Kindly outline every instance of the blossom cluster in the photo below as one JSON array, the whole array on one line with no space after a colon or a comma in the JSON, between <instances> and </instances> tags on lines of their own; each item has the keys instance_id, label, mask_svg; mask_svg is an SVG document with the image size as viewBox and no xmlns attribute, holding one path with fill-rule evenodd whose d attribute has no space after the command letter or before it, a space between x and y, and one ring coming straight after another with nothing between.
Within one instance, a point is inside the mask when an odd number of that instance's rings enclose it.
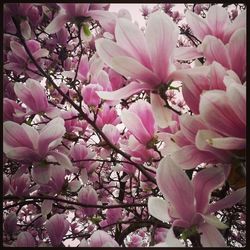
<instances>
[{"instance_id":1,"label":"blossom cluster","mask_svg":"<svg viewBox=\"0 0 250 250\"><path fill-rule=\"evenodd\" d=\"M118 12L110 12L110 4L90 3L4 3L3 70L3 241L4 247L58 247L67 246L90 247L206 247L245 246L246 206L245 200L246 189L246 6L242 4L159 4L151 8L142 4L141 13L145 20L145 28L136 23L128 10L122 9ZM179 10L179 6L185 7L183 13Z\"/></svg>"}]
</instances>

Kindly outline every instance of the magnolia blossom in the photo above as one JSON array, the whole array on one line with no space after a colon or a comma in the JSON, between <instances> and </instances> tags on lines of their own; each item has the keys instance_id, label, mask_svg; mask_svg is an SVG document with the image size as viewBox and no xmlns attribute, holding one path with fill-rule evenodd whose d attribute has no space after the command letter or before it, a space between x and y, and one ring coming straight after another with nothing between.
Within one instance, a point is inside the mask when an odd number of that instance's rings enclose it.
<instances>
[{"instance_id":1,"label":"magnolia blossom","mask_svg":"<svg viewBox=\"0 0 250 250\"><path fill-rule=\"evenodd\" d=\"M149 197L148 206L150 214L160 220L165 222L172 221L174 226L177 226L189 229L190 227L195 225L198 231L201 232L201 242L204 247L222 246L226 246L224 239L220 233L216 228L221 229L225 229L227 226L220 221L216 216L212 215L214 212L230 207L244 199L245 195L245 188L242 188L232 193L228 196L214 203L209 204L209 202L212 191L222 186L226 178L224 167L212 167L202 170L195 175L191 182L187 175L172 161L170 157L165 157L161 161L157 170L156 177L157 183L161 191L164 196L165 200L155 197ZM211 242L209 238L213 236L214 240Z\"/></svg>"},{"instance_id":2,"label":"magnolia blossom","mask_svg":"<svg viewBox=\"0 0 250 250\"><path fill-rule=\"evenodd\" d=\"M55 214L46 222L45 227L48 233L51 243L53 247L57 247L60 246L64 236L65 236L69 229L70 223L65 219L64 215L60 214Z\"/></svg>"},{"instance_id":3,"label":"magnolia blossom","mask_svg":"<svg viewBox=\"0 0 250 250\"><path fill-rule=\"evenodd\" d=\"M159 11L151 14L146 27L145 36L143 33L137 26L127 19L122 18L118 19L115 29L115 33L116 43L108 39L103 38L96 40L96 48L98 54L107 65L119 73L127 77L131 77L139 82L134 81L123 88L113 92L100 92L98 93L101 98L109 100L120 100L144 89L153 89L162 84L167 84L171 79L171 73L173 70L173 52L176 45L178 34L178 29L169 16ZM155 32L156 30L160 30L156 37ZM167 35L171 32L171 36Z\"/></svg>"},{"instance_id":4,"label":"magnolia blossom","mask_svg":"<svg viewBox=\"0 0 250 250\"><path fill-rule=\"evenodd\" d=\"M12 70L17 74L25 73L30 77L34 79L37 79L41 77L37 74L32 72L37 70L37 69L35 65L31 62L28 55L25 50L25 49L22 45L15 41L11 41L10 44L11 51L8 54L8 63L5 64L4 67L7 70ZM41 65L39 66L43 66L42 59L40 58L48 56L49 52L48 50L44 49L42 49L40 44L38 41L32 40L28 40L26 43L28 48L30 51L34 59L38 61Z\"/></svg>"}]
</instances>

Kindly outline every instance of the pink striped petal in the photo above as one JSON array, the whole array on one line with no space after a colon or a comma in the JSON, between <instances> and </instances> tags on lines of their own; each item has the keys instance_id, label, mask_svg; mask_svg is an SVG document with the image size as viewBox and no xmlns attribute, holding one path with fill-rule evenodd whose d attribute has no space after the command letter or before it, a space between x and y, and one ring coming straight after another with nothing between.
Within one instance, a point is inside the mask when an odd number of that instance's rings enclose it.
<instances>
[{"instance_id":1,"label":"pink striped petal","mask_svg":"<svg viewBox=\"0 0 250 250\"><path fill-rule=\"evenodd\" d=\"M205 213L207 209L212 191L213 191L219 187L222 186L225 180L224 170L223 167L216 167L218 168L210 167L212 168L207 168L197 173L192 180L193 185L194 187L196 203L196 211L201 213Z\"/></svg>"},{"instance_id":2,"label":"pink striped petal","mask_svg":"<svg viewBox=\"0 0 250 250\"><path fill-rule=\"evenodd\" d=\"M143 33L136 24L134 24L130 21L124 18L119 18L116 25L115 30L115 35L117 43L117 45L121 47L129 53L130 57L132 57L140 62L141 64L150 69L152 69L151 66L149 54L145 38Z\"/></svg>"},{"instance_id":3,"label":"pink striped petal","mask_svg":"<svg viewBox=\"0 0 250 250\"><path fill-rule=\"evenodd\" d=\"M146 83L141 83L134 81L124 87L114 91L98 91L96 92L100 98L104 99L105 100L118 100L125 99L129 97L134 94L143 90L148 90L152 88Z\"/></svg>"},{"instance_id":4,"label":"pink striped petal","mask_svg":"<svg viewBox=\"0 0 250 250\"><path fill-rule=\"evenodd\" d=\"M213 36L208 35L208 36L205 37L201 46L203 51L204 57L205 57L208 64L210 64L214 61L216 61L228 69L231 69L231 66L229 54L226 47L225 46L221 40ZM220 51L220 53L217 52Z\"/></svg>"},{"instance_id":5,"label":"pink striped petal","mask_svg":"<svg viewBox=\"0 0 250 250\"><path fill-rule=\"evenodd\" d=\"M167 83L170 72L170 68L174 55L174 50L176 46L179 30L177 26L168 15L162 12L158 11L151 14L147 23L146 32L145 30L145 35L150 53L152 66L155 73L160 79L162 83Z\"/></svg>"},{"instance_id":6,"label":"pink striped petal","mask_svg":"<svg viewBox=\"0 0 250 250\"><path fill-rule=\"evenodd\" d=\"M46 154L50 147L55 146L55 142L57 144L58 140L61 140L66 130L64 126L64 121L62 118L58 117L52 120L41 130L38 143L38 149L40 154L42 155Z\"/></svg>"},{"instance_id":7,"label":"pink striped petal","mask_svg":"<svg viewBox=\"0 0 250 250\"><path fill-rule=\"evenodd\" d=\"M229 85L227 85L227 88L226 93L230 101L230 103L229 103L231 107L237 115L244 125L246 125L246 86L238 84L235 82L234 82Z\"/></svg>"},{"instance_id":8,"label":"pink striped petal","mask_svg":"<svg viewBox=\"0 0 250 250\"><path fill-rule=\"evenodd\" d=\"M231 63L231 68L239 77L242 81L245 81L246 73L246 28L242 28L233 33L233 34L230 39L229 44L228 50L229 52Z\"/></svg>"},{"instance_id":9,"label":"pink striped petal","mask_svg":"<svg viewBox=\"0 0 250 250\"><path fill-rule=\"evenodd\" d=\"M156 177L157 183L160 189L164 196L168 199L182 219L188 222L192 223L192 219L195 214L194 194L194 190L192 185L188 177L183 170L180 169L173 161L170 157L166 157L161 160L156 173Z\"/></svg>"},{"instance_id":10,"label":"pink striped petal","mask_svg":"<svg viewBox=\"0 0 250 250\"><path fill-rule=\"evenodd\" d=\"M198 58L203 57L202 53L198 51L196 47L177 47L179 48L175 48L174 58L177 60L190 60Z\"/></svg>"},{"instance_id":11,"label":"pink striped petal","mask_svg":"<svg viewBox=\"0 0 250 250\"><path fill-rule=\"evenodd\" d=\"M214 5L210 7L208 11L206 20L212 31L212 35L213 35L218 38L222 39L224 34L224 32L227 27L231 23L229 17L228 13L225 8L222 7L218 5Z\"/></svg>"},{"instance_id":12,"label":"pink striped petal","mask_svg":"<svg viewBox=\"0 0 250 250\"><path fill-rule=\"evenodd\" d=\"M218 230L213 226L207 223L203 223L205 224L200 225L198 229L201 234L201 243L203 247L226 247L226 243L224 238Z\"/></svg>"},{"instance_id":13,"label":"pink striped petal","mask_svg":"<svg viewBox=\"0 0 250 250\"><path fill-rule=\"evenodd\" d=\"M199 108L201 117L206 123L209 127L218 132L224 135L239 137L245 137L245 126L239 119L230 106L228 98L225 91L219 90L212 90L208 91L201 96L200 104Z\"/></svg>"},{"instance_id":14,"label":"pink striped petal","mask_svg":"<svg viewBox=\"0 0 250 250\"><path fill-rule=\"evenodd\" d=\"M128 129L141 143L145 145L152 139L152 135L147 131L142 121L138 115L128 110L123 110L120 117L121 117L121 120Z\"/></svg>"},{"instance_id":15,"label":"pink striped petal","mask_svg":"<svg viewBox=\"0 0 250 250\"><path fill-rule=\"evenodd\" d=\"M69 229L70 224L64 217L64 215L59 214L55 214L46 222L45 227L48 233L51 243L53 247L57 247L60 246L64 236L65 236Z\"/></svg>"},{"instance_id":16,"label":"pink striped petal","mask_svg":"<svg viewBox=\"0 0 250 250\"><path fill-rule=\"evenodd\" d=\"M211 162L215 159L214 155L209 152L206 152L198 150L194 145L187 145L176 151L171 154L171 157L175 163L183 169L192 169L196 167L198 165L204 162L208 162L207 163Z\"/></svg>"},{"instance_id":17,"label":"pink striped petal","mask_svg":"<svg viewBox=\"0 0 250 250\"><path fill-rule=\"evenodd\" d=\"M215 61L211 64L210 79L210 89L219 89L224 90L226 89L225 85L223 81L224 77L226 74L226 69L220 64Z\"/></svg>"},{"instance_id":18,"label":"pink striped petal","mask_svg":"<svg viewBox=\"0 0 250 250\"><path fill-rule=\"evenodd\" d=\"M207 213L213 213L217 211L222 210L226 208L229 208L241 201L246 197L246 188L244 187L245 188L241 188L236 191L232 192L231 194L220 200L215 202L215 203L210 204L208 208Z\"/></svg>"},{"instance_id":19,"label":"pink striped petal","mask_svg":"<svg viewBox=\"0 0 250 250\"><path fill-rule=\"evenodd\" d=\"M161 82L159 78L151 71L133 58L125 56L115 56L117 57L113 57L111 67L112 68L116 71L122 75L126 77L131 77L136 80L140 80L141 81L150 84L153 89L155 85L156 87Z\"/></svg>"},{"instance_id":20,"label":"pink striped petal","mask_svg":"<svg viewBox=\"0 0 250 250\"><path fill-rule=\"evenodd\" d=\"M212 31L207 23L204 19L200 17L196 14L191 11L187 10L186 13L186 18L187 22L193 33L200 41L202 41L206 35L212 34Z\"/></svg>"}]
</instances>

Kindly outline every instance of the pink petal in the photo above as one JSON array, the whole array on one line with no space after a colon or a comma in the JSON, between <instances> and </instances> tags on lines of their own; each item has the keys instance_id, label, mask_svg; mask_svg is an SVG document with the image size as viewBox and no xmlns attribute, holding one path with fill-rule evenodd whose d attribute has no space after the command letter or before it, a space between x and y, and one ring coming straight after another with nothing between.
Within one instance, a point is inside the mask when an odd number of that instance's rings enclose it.
<instances>
[{"instance_id":1,"label":"pink petal","mask_svg":"<svg viewBox=\"0 0 250 250\"><path fill-rule=\"evenodd\" d=\"M199 116L194 116L196 115L191 116L188 114L184 114L179 117L180 124L180 128L183 134L189 141L193 143L195 142L195 138L198 131L205 128L205 124L202 121Z\"/></svg>"},{"instance_id":2,"label":"pink petal","mask_svg":"<svg viewBox=\"0 0 250 250\"><path fill-rule=\"evenodd\" d=\"M208 208L207 213L213 213L217 211L222 210L226 208L229 208L241 201L246 197L246 188L244 187L245 188L241 188L236 191L232 192L231 194L220 200L215 202L215 203L210 204Z\"/></svg>"},{"instance_id":3,"label":"pink petal","mask_svg":"<svg viewBox=\"0 0 250 250\"><path fill-rule=\"evenodd\" d=\"M70 224L64 217L64 215L59 214L55 214L46 222L45 227L48 233L51 243L53 247L57 247L60 246L64 236L65 236L69 229Z\"/></svg>"},{"instance_id":4,"label":"pink petal","mask_svg":"<svg viewBox=\"0 0 250 250\"><path fill-rule=\"evenodd\" d=\"M111 143L115 145L118 143L120 137L120 133L118 129L114 125L110 124L105 124L103 128L102 129L103 133L107 136Z\"/></svg>"},{"instance_id":5,"label":"pink petal","mask_svg":"<svg viewBox=\"0 0 250 250\"><path fill-rule=\"evenodd\" d=\"M198 58L203 57L202 53L198 51L196 47L177 47L179 48L175 48L174 58L177 60L190 60Z\"/></svg>"},{"instance_id":6,"label":"pink petal","mask_svg":"<svg viewBox=\"0 0 250 250\"><path fill-rule=\"evenodd\" d=\"M165 222L169 222L171 219L168 214L168 210L169 206L167 202L167 201L161 199L157 197L149 197L148 202L148 208L149 214L161 221Z\"/></svg>"},{"instance_id":7,"label":"pink petal","mask_svg":"<svg viewBox=\"0 0 250 250\"><path fill-rule=\"evenodd\" d=\"M192 219L195 214L194 199L194 190L192 185L188 177L173 161L170 157L166 157L161 160L156 173L156 177L157 183L160 189L163 194L170 202L174 207L183 220L192 223Z\"/></svg>"},{"instance_id":8,"label":"pink petal","mask_svg":"<svg viewBox=\"0 0 250 250\"><path fill-rule=\"evenodd\" d=\"M244 125L246 125L246 88L244 85L240 85L234 82L228 86L227 87L226 93L230 101L230 103L229 103L231 107L237 115Z\"/></svg>"},{"instance_id":9,"label":"pink petal","mask_svg":"<svg viewBox=\"0 0 250 250\"><path fill-rule=\"evenodd\" d=\"M90 10L89 12L88 10L88 15L92 16L91 17L99 22L104 30L112 34L114 34L115 30L115 27L117 18L117 14L115 13L110 12L101 10Z\"/></svg>"},{"instance_id":10,"label":"pink petal","mask_svg":"<svg viewBox=\"0 0 250 250\"><path fill-rule=\"evenodd\" d=\"M51 167L49 165L43 166L38 164L38 165L33 167L31 171L32 177L34 181L38 184L47 184L49 182L51 175Z\"/></svg>"},{"instance_id":11,"label":"pink petal","mask_svg":"<svg viewBox=\"0 0 250 250\"><path fill-rule=\"evenodd\" d=\"M224 77L226 74L226 69L220 64L215 61L211 64L210 79L210 89L219 89L224 90L226 89L225 85L223 81Z\"/></svg>"},{"instance_id":12,"label":"pink petal","mask_svg":"<svg viewBox=\"0 0 250 250\"><path fill-rule=\"evenodd\" d=\"M143 124L145 128L151 136L152 137L153 137L155 132L156 132L155 122L154 118L151 104L143 100L138 100L138 101L134 103L130 106L129 111L134 112L139 117Z\"/></svg>"},{"instance_id":13,"label":"pink petal","mask_svg":"<svg viewBox=\"0 0 250 250\"><path fill-rule=\"evenodd\" d=\"M214 155L209 152L204 152L199 150L193 145L187 145L176 151L171 154L171 157L175 163L183 169L192 169L196 167L198 165L204 162L208 162L208 163L214 160L215 159Z\"/></svg>"},{"instance_id":14,"label":"pink petal","mask_svg":"<svg viewBox=\"0 0 250 250\"><path fill-rule=\"evenodd\" d=\"M152 110L154 115L154 119L155 119L158 126L162 128L167 128L172 120L172 111L164 106L165 104L165 103L161 97L157 94L155 94L151 92L150 95L150 99L152 107Z\"/></svg>"},{"instance_id":15,"label":"pink petal","mask_svg":"<svg viewBox=\"0 0 250 250\"><path fill-rule=\"evenodd\" d=\"M231 68L230 58L227 50L225 46L221 40L213 36L209 36L211 35L207 36L206 36L201 46L202 46L203 50L204 57L205 57L208 64L210 64L214 61L216 61L218 62L225 67L229 69ZM217 52L220 51L220 53Z\"/></svg>"},{"instance_id":16,"label":"pink petal","mask_svg":"<svg viewBox=\"0 0 250 250\"><path fill-rule=\"evenodd\" d=\"M10 146L15 147L26 147L31 149L33 148L33 144L31 140L24 129L23 128L23 127L16 123L11 121L5 121L3 125L3 138L4 142Z\"/></svg>"},{"instance_id":17,"label":"pink petal","mask_svg":"<svg viewBox=\"0 0 250 250\"><path fill-rule=\"evenodd\" d=\"M125 56L115 56L117 57L113 57L111 67L112 68L116 71L122 75L126 77L131 77L136 80L140 80L141 81L150 84L154 89L154 86L158 85L160 82L159 78L151 71L133 58Z\"/></svg>"},{"instance_id":18,"label":"pink petal","mask_svg":"<svg viewBox=\"0 0 250 250\"><path fill-rule=\"evenodd\" d=\"M212 35L216 36L218 38L223 38L224 32L227 27L231 23L229 17L228 13L225 8L222 7L218 5L214 5L210 7L207 14L207 22L212 31Z\"/></svg>"},{"instance_id":19,"label":"pink petal","mask_svg":"<svg viewBox=\"0 0 250 250\"><path fill-rule=\"evenodd\" d=\"M231 63L231 69L238 75L240 79L244 81L246 76L246 28L242 28L238 30L231 36L228 49L230 57Z\"/></svg>"},{"instance_id":20,"label":"pink petal","mask_svg":"<svg viewBox=\"0 0 250 250\"><path fill-rule=\"evenodd\" d=\"M57 15L50 23L47 27L46 26L45 32L49 34L53 34L57 32L63 27L65 23L69 21L70 17L70 16L63 14L62 15L61 13Z\"/></svg>"},{"instance_id":21,"label":"pink petal","mask_svg":"<svg viewBox=\"0 0 250 250\"><path fill-rule=\"evenodd\" d=\"M224 170L223 167L216 167L218 168L210 167L212 168L207 168L198 172L194 177L192 181L194 187L196 203L196 211L201 213L205 213L207 209L210 198L212 191L213 191L219 187L222 186L225 180Z\"/></svg>"},{"instance_id":22,"label":"pink petal","mask_svg":"<svg viewBox=\"0 0 250 250\"><path fill-rule=\"evenodd\" d=\"M26 232L21 232L17 237L17 239L15 245L17 247L35 247L36 245L36 243L34 237L30 234L32 233Z\"/></svg>"},{"instance_id":23,"label":"pink petal","mask_svg":"<svg viewBox=\"0 0 250 250\"><path fill-rule=\"evenodd\" d=\"M213 226L209 224L205 223L201 225L200 225L198 229L201 234L201 243L203 247L226 247L226 243L225 240L219 231Z\"/></svg>"},{"instance_id":24,"label":"pink petal","mask_svg":"<svg viewBox=\"0 0 250 250\"><path fill-rule=\"evenodd\" d=\"M21 58L25 60L27 58L27 54L23 46L20 44L14 41L11 41L10 43L10 47L14 54Z\"/></svg>"},{"instance_id":25,"label":"pink petal","mask_svg":"<svg viewBox=\"0 0 250 250\"><path fill-rule=\"evenodd\" d=\"M89 66L88 57L87 55L83 55L81 58L81 60L79 66L78 74L80 75L82 79L86 80L87 79L87 75L89 71Z\"/></svg>"},{"instance_id":26,"label":"pink petal","mask_svg":"<svg viewBox=\"0 0 250 250\"><path fill-rule=\"evenodd\" d=\"M186 13L186 18L187 22L191 29L194 35L201 41L203 40L206 35L212 34L212 32L209 26L204 19L200 17L196 14L191 11L187 10Z\"/></svg>"},{"instance_id":27,"label":"pink petal","mask_svg":"<svg viewBox=\"0 0 250 250\"><path fill-rule=\"evenodd\" d=\"M222 138L212 138L211 141L211 146L218 149L229 150L241 150L246 148L246 139L234 137L226 137Z\"/></svg>"},{"instance_id":28,"label":"pink petal","mask_svg":"<svg viewBox=\"0 0 250 250\"><path fill-rule=\"evenodd\" d=\"M142 121L138 115L133 112L127 110L123 110L121 114L121 120L128 129L142 144L146 145L152 138L151 134L147 131Z\"/></svg>"},{"instance_id":29,"label":"pink petal","mask_svg":"<svg viewBox=\"0 0 250 250\"><path fill-rule=\"evenodd\" d=\"M90 240L89 246L92 247L103 247L107 246L112 247L119 247L118 243L106 232L101 230L97 230L91 235Z\"/></svg>"},{"instance_id":30,"label":"pink petal","mask_svg":"<svg viewBox=\"0 0 250 250\"><path fill-rule=\"evenodd\" d=\"M229 40L231 36L235 31L240 29L241 28L246 27L246 12L245 10L241 12L240 15L237 16L231 25L229 25L225 31L224 37L223 39L224 43L227 43Z\"/></svg>"},{"instance_id":31,"label":"pink petal","mask_svg":"<svg viewBox=\"0 0 250 250\"><path fill-rule=\"evenodd\" d=\"M68 157L68 156L60 152L52 151L48 154L52 156L53 156L58 163L65 169L72 171L73 171L73 167L72 163Z\"/></svg>"},{"instance_id":32,"label":"pink petal","mask_svg":"<svg viewBox=\"0 0 250 250\"><path fill-rule=\"evenodd\" d=\"M150 53L152 65L153 69L155 73L160 79L162 83L167 83L170 72L170 66L173 59L174 54L174 50L176 46L178 34L179 34L179 30L176 25L168 15L162 12L158 11L151 14L147 23L146 32L145 30L145 35ZM157 30L157 35L155 34Z\"/></svg>"},{"instance_id":33,"label":"pink petal","mask_svg":"<svg viewBox=\"0 0 250 250\"><path fill-rule=\"evenodd\" d=\"M245 137L245 129L244 131L245 126L238 118L238 117L231 108L225 91L219 90L212 90L208 91L201 96L200 104L199 108L201 117L206 123L209 127L218 132L224 135L239 137Z\"/></svg>"},{"instance_id":34,"label":"pink petal","mask_svg":"<svg viewBox=\"0 0 250 250\"><path fill-rule=\"evenodd\" d=\"M119 46L114 42L108 39L101 38L95 41L95 45L97 53L100 57L106 64L112 68L112 59L117 56L127 56L129 55L124 49Z\"/></svg>"},{"instance_id":35,"label":"pink petal","mask_svg":"<svg viewBox=\"0 0 250 250\"><path fill-rule=\"evenodd\" d=\"M38 149L41 155L45 154L48 150L52 143L56 141L61 139L64 134L65 134L66 130L64 126L64 121L62 118L58 117L52 120L41 130L38 143Z\"/></svg>"},{"instance_id":36,"label":"pink petal","mask_svg":"<svg viewBox=\"0 0 250 250\"><path fill-rule=\"evenodd\" d=\"M49 51L46 49L40 49L38 50L34 53L33 54L34 59L38 59L42 57L47 57L49 55Z\"/></svg>"},{"instance_id":37,"label":"pink petal","mask_svg":"<svg viewBox=\"0 0 250 250\"><path fill-rule=\"evenodd\" d=\"M130 57L132 57L146 67L152 70L151 66L150 59L146 42L143 32L140 30L138 26L134 24L130 21L124 18L119 18L116 25L115 30L115 35L117 43L117 44L129 53Z\"/></svg>"},{"instance_id":38,"label":"pink petal","mask_svg":"<svg viewBox=\"0 0 250 250\"><path fill-rule=\"evenodd\" d=\"M125 99L129 97L134 94L143 90L148 90L152 88L146 83L141 83L134 81L124 87L114 91L97 91L98 96L105 100L116 100Z\"/></svg>"}]
</instances>

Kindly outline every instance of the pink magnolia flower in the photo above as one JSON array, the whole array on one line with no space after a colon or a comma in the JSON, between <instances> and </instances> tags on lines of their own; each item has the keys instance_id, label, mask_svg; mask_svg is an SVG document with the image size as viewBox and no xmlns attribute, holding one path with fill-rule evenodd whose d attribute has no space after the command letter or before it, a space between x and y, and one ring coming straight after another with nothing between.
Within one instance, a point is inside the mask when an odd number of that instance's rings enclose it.
<instances>
[{"instance_id":1,"label":"pink magnolia flower","mask_svg":"<svg viewBox=\"0 0 250 250\"><path fill-rule=\"evenodd\" d=\"M35 162L43 160L50 152L54 148L59 145L65 132L64 121L62 118L59 117L52 120L42 128L40 132L28 125L24 123L21 125L11 121L4 122L3 129L4 152L8 158L28 162Z\"/></svg>"},{"instance_id":2,"label":"pink magnolia flower","mask_svg":"<svg viewBox=\"0 0 250 250\"><path fill-rule=\"evenodd\" d=\"M98 200L98 196L96 191L90 186L86 186L88 187L83 187L78 194L78 201L83 204L86 205L97 205ZM98 208L81 208L82 212L88 216L92 216L96 213L97 209Z\"/></svg>"},{"instance_id":3,"label":"pink magnolia flower","mask_svg":"<svg viewBox=\"0 0 250 250\"><path fill-rule=\"evenodd\" d=\"M49 110L49 105L46 94L45 95L45 90L38 81L32 79L28 79L25 84L21 83L16 83L14 87L14 91L15 91L17 97L31 110L36 113L45 112Z\"/></svg>"},{"instance_id":4,"label":"pink magnolia flower","mask_svg":"<svg viewBox=\"0 0 250 250\"><path fill-rule=\"evenodd\" d=\"M103 132L107 137L112 144L116 145L118 142L120 138L120 133L118 129L114 125L110 124L106 124L102 129Z\"/></svg>"},{"instance_id":5,"label":"pink magnolia flower","mask_svg":"<svg viewBox=\"0 0 250 250\"><path fill-rule=\"evenodd\" d=\"M35 65L30 61L29 57L24 48L22 45L15 41L11 41L10 44L11 51L7 54L8 59L8 63L4 64L4 69L9 70L13 70L19 76L22 72L23 73L27 74L29 78L37 79L41 77L37 74L32 72L33 71L37 71L37 69ZM35 60L37 60L42 68L43 66L43 62L40 58L48 56L49 52L49 51L40 47L41 46L40 42L34 40L30 40L26 42L27 46Z\"/></svg>"},{"instance_id":6,"label":"pink magnolia flower","mask_svg":"<svg viewBox=\"0 0 250 250\"><path fill-rule=\"evenodd\" d=\"M96 230L91 236L89 240L89 246L92 247L119 247L118 243L107 233L106 232L101 230Z\"/></svg>"},{"instance_id":7,"label":"pink magnolia flower","mask_svg":"<svg viewBox=\"0 0 250 250\"><path fill-rule=\"evenodd\" d=\"M97 107L101 102L101 98L97 95L97 91L104 89L98 84L89 84L85 86L84 85L81 91L81 94L83 98L83 101L89 106Z\"/></svg>"},{"instance_id":8,"label":"pink magnolia flower","mask_svg":"<svg viewBox=\"0 0 250 250\"><path fill-rule=\"evenodd\" d=\"M148 145L154 138L156 131L156 126L154 117L151 105L147 102L142 100L138 100L138 101L134 103L130 106L128 110L122 110L121 115L121 120L128 129L136 138L140 143L144 145Z\"/></svg>"},{"instance_id":9,"label":"pink magnolia flower","mask_svg":"<svg viewBox=\"0 0 250 250\"><path fill-rule=\"evenodd\" d=\"M96 123L98 127L102 127L107 124L111 124L115 126L116 125L120 123L120 118L117 113L116 109L114 107L110 107L107 103L103 103L103 104L97 115Z\"/></svg>"},{"instance_id":10,"label":"pink magnolia flower","mask_svg":"<svg viewBox=\"0 0 250 250\"><path fill-rule=\"evenodd\" d=\"M241 28L234 32L230 38L228 44L224 45L221 40L213 36L206 36L199 48L199 50L203 52L203 54L206 59L206 64L210 64L214 61L216 61L226 68L234 71L238 76L243 83L246 77L246 28ZM215 52L220 51L220 54Z\"/></svg>"},{"instance_id":11,"label":"pink magnolia flower","mask_svg":"<svg viewBox=\"0 0 250 250\"><path fill-rule=\"evenodd\" d=\"M13 178L11 180L10 186L10 190L14 196L15 195L21 197L27 195L29 192L29 187L31 182L30 179L29 174L23 174L20 176L13 176Z\"/></svg>"},{"instance_id":12,"label":"pink magnolia flower","mask_svg":"<svg viewBox=\"0 0 250 250\"><path fill-rule=\"evenodd\" d=\"M53 247L57 247L60 246L64 236L65 236L69 229L70 223L65 219L64 215L60 214L55 214L46 222L45 227L48 233L51 243Z\"/></svg>"},{"instance_id":13,"label":"pink magnolia flower","mask_svg":"<svg viewBox=\"0 0 250 250\"><path fill-rule=\"evenodd\" d=\"M176 133L173 137L173 139L180 148L171 153L171 157L179 166L183 166L189 168L193 168L202 162L213 163L223 162L226 163L230 163L237 153L237 150L244 150L246 146L246 86L236 82L229 77L225 77L226 91L222 90L210 90L201 95L199 107L200 114L192 116L186 115L182 115L180 118L180 126L181 130Z\"/></svg>"},{"instance_id":14,"label":"pink magnolia flower","mask_svg":"<svg viewBox=\"0 0 250 250\"><path fill-rule=\"evenodd\" d=\"M156 177L157 183L165 199L165 200L155 197L150 197L148 203L149 213L158 219L165 222L173 221L173 226L183 227L188 229L192 226L196 226L197 230L202 233L201 236L201 242L204 247L225 246L225 240L217 229L225 229L226 225L222 223L219 219L212 214L217 211L230 207L244 199L245 195L245 188L238 189L226 197L214 203L209 204L210 196L212 191L222 186L226 179L224 167L212 167L204 169L197 173L191 181L185 173L172 161L170 157L163 158L158 167ZM213 241L208 240L212 237Z\"/></svg>"},{"instance_id":15,"label":"pink magnolia flower","mask_svg":"<svg viewBox=\"0 0 250 250\"><path fill-rule=\"evenodd\" d=\"M10 99L6 98L4 98L3 103L3 120L6 121L12 121L18 123L20 123L24 122L26 113L25 110L26 109L22 107L14 101Z\"/></svg>"},{"instance_id":16,"label":"pink magnolia flower","mask_svg":"<svg viewBox=\"0 0 250 250\"><path fill-rule=\"evenodd\" d=\"M191 29L194 35L202 42L206 36L209 35L213 36L219 39L226 44L229 40L234 32L239 29L246 26L246 11L242 11L240 15L232 22L230 21L229 14L226 9L218 5L214 5L209 8L207 14L206 19L200 17L196 14L189 10L187 10L186 15L187 22Z\"/></svg>"},{"instance_id":17,"label":"pink magnolia flower","mask_svg":"<svg viewBox=\"0 0 250 250\"><path fill-rule=\"evenodd\" d=\"M143 33L137 26L127 19L122 18L118 19L115 29L115 33L116 43L108 39L103 38L96 40L96 48L98 54L107 65L119 73L126 77L131 77L140 82L133 81L125 87L113 92L98 92L99 96L104 99L111 100L119 100L122 98L126 98L135 93L145 89L149 89L152 90L161 84L167 84L170 79L171 81L171 73L173 69L173 52L176 45L178 34L178 28L167 15L159 11L151 14L146 27L145 36ZM155 30L160 30L156 37ZM167 35L171 32L171 36Z\"/></svg>"},{"instance_id":18,"label":"pink magnolia flower","mask_svg":"<svg viewBox=\"0 0 250 250\"><path fill-rule=\"evenodd\" d=\"M32 233L26 232L21 232L17 237L17 239L15 243L15 246L18 247L34 247L36 246L36 242L34 238L31 234Z\"/></svg>"}]
</instances>

